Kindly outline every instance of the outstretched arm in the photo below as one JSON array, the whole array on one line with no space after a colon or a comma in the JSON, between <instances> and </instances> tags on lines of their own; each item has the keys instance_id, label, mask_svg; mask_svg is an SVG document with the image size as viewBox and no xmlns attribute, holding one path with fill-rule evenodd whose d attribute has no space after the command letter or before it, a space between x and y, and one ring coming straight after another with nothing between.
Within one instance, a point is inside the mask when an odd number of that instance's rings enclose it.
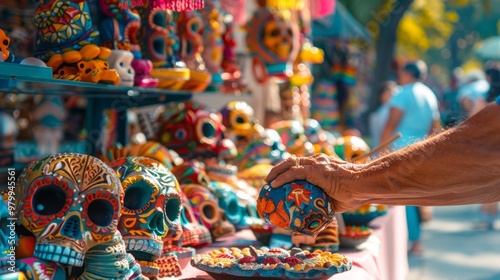
<instances>
[{"instance_id":1,"label":"outstretched arm","mask_svg":"<svg viewBox=\"0 0 500 280\"><path fill-rule=\"evenodd\" d=\"M359 193L364 199L376 200L380 203L395 204L440 205L448 205L500 201L500 145L500 106L492 103L460 125L456 127L423 141L369 163L361 171L360 180L366 184L360 184Z\"/></svg>"},{"instance_id":2,"label":"outstretched arm","mask_svg":"<svg viewBox=\"0 0 500 280\"><path fill-rule=\"evenodd\" d=\"M500 201L500 105L492 103L460 125L421 142L409 146L366 164L351 164L332 157L321 155L299 158L298 163L293 157L273 168L266 179L274 188L293 180L304 179L324 189L332 199L335 212L342 212L355 208L366 202L397 205L452 205Z\"/></svg>"}]
</instances>

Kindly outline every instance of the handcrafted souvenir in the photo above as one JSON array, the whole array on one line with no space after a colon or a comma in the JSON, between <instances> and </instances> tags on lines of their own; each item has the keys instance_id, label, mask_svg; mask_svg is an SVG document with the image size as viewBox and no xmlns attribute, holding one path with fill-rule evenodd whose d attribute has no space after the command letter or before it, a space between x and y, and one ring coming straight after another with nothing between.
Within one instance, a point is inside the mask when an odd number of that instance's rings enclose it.
<instances>
[{"instance_id":1,"label":"handcrafted souvenir","mask_svg":"<svg viewBox=\"0 0 500 280\"><path fill-rule=\"evenodd\" d=\"M229 101L220 111L222 118L222 123L225 127L229 138L233 140L237 147L241 148L242 145L246 146L251 139L258 136L264 129L258 122L254 114L254 110L246 101Z\"/></svg>"},{"instance_id":2,"label":"handcrafted souvenir","mask_svg":"<svg viewBox=\"0 0 500 280\"><path fill-rule=\"evenodd\" d=\"M200 10L204 28L203 33L203 49L201 54L207 69L211 74L211 79L210 90L218 91L222 81L222 64L224 47L222 37L224 33L225 26L219 0L206 0L204 8Z\"/></svg>"},{"instance_id":3,"label":"handcrafted souvenir","mask_svg":"<svg viewBox=\"0 0 500 280\"><path fill-rule=\"evenodd\" d=\"M119 147L114 147L108 150L101 158L105 163L109 163L119 158L131 156L141 156L151 158L160 162L169 170L172 170L174 166L180 165L183 161L177 153L164 147L159 142L149 141L143 144L131 144L121 148Z\"/></svg>"},{"instance_id":4,"label":"handcrafted souvenir","mask_svg":"<svg viewBox=\"0 0 500 280\"><path fill-rule=\"evenodd\" d=\"M364 226L368 225L372 220L387 213L388 209L386 205L381 205L375 204L367 203L362 205L356 209L344 212L342 215L345 223L349 225Z\"/></svg>"},{"instance_id":5,"label":"handcrafted souvenir","mask_svg":"<svg viewBox=\"0 0 500 280\"><path fill-rule=\"evenodd\" d=\"M99 6L101 10L107 17L102 20L100 26L100 37L102 45L108 48L122 50L131 51L135 58L141 58L142 55L137 34L141 27L141 20L138 14L128 8L119 7L117 1L111 0L99 0Z\"/></svg>"},{"instance_id":6,"label":"handcrafted souvenir","mask_svg":"<svg viewBox=\"0 0 500 280\"><path fill-rule=\"evenodd\" d=\"M304 128L302 124L298 121L294 120L283 120L271 124L269 128L276 130L279 134L282 140L283 144L287 147L287 151L291 154L298 156L306 156L314 154L314 148L311 142L308 141L305 135Z\"/></svg>"},{"instance_id":7,"label":"handcrafted souvenir","mask_svg":"<svg viewBox=\"0 0 500 280\"><path fill-rule=\"evenodd\" d=\"M179 63L178 58L179 40L175 32L175 27L174 16L172 11L164 9L152 0L148 0L143 7L135 8L140 14L142 21L142 27L139 33L139 41L141 45L142 53L143 57L152 61L153 68L150 72L151 76L159 80L158 87L173 90L179 90L190 77L190 71L183 63Z\"/></svg>"},{"instance_id":8,"label":"handcrafted souvenir","mask_svg":"<svg viewBox=\"0 0 500 280\"><path fill-rule=\"evenodd\" d=\"M370 151L370 148L362 138L354 136L344 136L337 139L334 148L335 153L343 160L351 162L355 161L356 157L362 156ZM366 162L368 158L363 161ZM358 163L362 163L359 160Z\"/></svg>"},{"instance_id":9,"label":"handcrafted souvenir","mask_svg":"<svg viewBox=\"0 0 500 280\"><path fill-rule=\"evenodd\" d=\"M78 51L76 50L71 50L67 51L62 54L56 54L51 56L46 65L53 68L53 77L59 79L73 80L96 83L101 83L118 85L120 81L120 78L116 70L110 69L108 64L107 59L111 53L110 49L92 44L87 44Z\"/></svg>"},{"instance_id":10,"label":"handcrafted souvenir","mask_svg":"<svg viewBox=\"0 0 500 280\"><path fill-rule=\"evenodd\" d=\"M175 151L184 159L203 158L216 156L222 153L236 155L236 151L227 151L234 148L234 144L228 146L228 141L222 141L223 133L225 129L218 114L210 111L204 106L193 101L187 101L179 103L175 102L166 107L156 120L160 125L155 139L166 147Z\"/></svg>"},{"instance_id":11,"label":"handcrafted souvenir","mask_svg":"<svg viewBox=\"0 0 500 280\"><path fill-rule=\"evenodd\" d=\"M204 25L200 15L197 11L188 11L186 12L181 12L177 20L178 34L180 41L180 58L190 70L190 76L188 81L183 85L182 89L198 92L203 91L207 88L211 81L211 75L208 71L202 57L203 47L203 35Z\"/></svg>"},{"instance_id":12,"label":"handcrafted souvenir","mask_svg":"<svg viewBox=\"0 0 500 280\"><path fill-rule=\"evenodd\" d=\"M157 87L159 80L151 76L150 73L153 67L152 63L150 60L146 59L134 59L132 62L132 66L135 71L134 85L136 86L143 87Z\"/></svg>"},{"instance_id":13,"label":"handcrafted souvenir","mask_svg":"<svg viewBox=\"0 0 500 280\"><path fill-rule=\"evenodd\" d=\"M235 191L240 191L244 193L253 198L256 198L258 194L257 189L253 188L246 182L237 177L237 167L233 165L229 164L225 164L221 162L217 162L213 157L212 159L206 159L205 161L207 166L206 171L211 181L219 181L224 182L232 186Z\"/></svg>"},{"instance_id":14,"label":"handcrafted souvenir","mask_svg":"<svg viewBox=\"0 0 500 280\"><path fill-rule=\"evenodd\" d=\"M159 266L160 270L159 277L176 276L180 276L176 274L181 272L180 270L184 269L196 253L196 249L191 247L182 247L176 242L169 241L165 241L162 253L162 255L156 262ZM177 259L172 259L172 257Z\"/></svg>"},{"instance_id":15,"label":"handcrafted souvenir","mask_svg":"<svg viewBox=\"0 0 500 280\"><path fill-rule=\"evenodd\" d=\"M97 245L91 248L86 254L84 262L84 270L82 274L77 276L80 280L103 279L133 279L142 280L142 272L140 266L136 262L135 258L130 254L126 252L125 244L120 232L118 230L111 240ZM70 274L68 278L73 278Z\"/></svg>"},{"instance_id":16,"label":"handcrafted souvenir","mask_svg":"<svg viewBox=\"0 0 500 280\"><path fill-rule=\"evenodd\" d=\"M269 246L271 241L272 234L275 227L267 222L262 222L264 223L257 223L250 225L250 230L251 228L252 232L256 238L261 244L265 246Z\"/></svg>"},{"instance_id":17,"label":"handcrafted souvenir","mask_svg":"<svg viewBox=\"0 0 500 280\"><path fill-rule=\"evenodd\" d=\"M315 236L322 230L332 223L335 216L330 204L328 195L322 190L306 181L294 181L277 188L272 188L268 185L263 186L257 201L257 209L260 215L267 221L276 226L308 235Z\"/></svg>"},{"instance_id":18,"label":"handcrafted souvenir","mask_svg":"<svg viewBox=\"0 0 500 280\"><path fill-rule=\"evenodd\" d=\"M328 137L326 133L322 128L319 122L314 119L309 118L304 120L303 127L304 125L304 132L308 140L312 143L314 147L315 153L322 153L326 154L330 156L336 156L336 155L333 149L333 145L330 144Z\"/></svg>"},{"instance_id":19,"label":"handcrafted souvenir","mask_svg":"<svg viewBox=\"0 0 500 280\"><path fill-rule=\"evenodd\" d=\"M55 54L61 54L69 50L79 50L85 45L91 43L95 37L99 34L97 30L94 30L89 4L85 1L59 0L42 0L34 15L34 24L37 29L35 44L35 56L45 61Z\"/></svg>"},{"instance_id":20,"label":"handcrafted souvenir","mask_svg":"<svg viewBox=\"0 0 500 280\"><path fill-rule=\"evenodd\" d=\"M14 62L15 58L13 54L9 51L9 48L11 40L10 39L1 28L0 30L0 51L1 53L0 58L0 62Z\"/></svg>"},{"instance_id":21,"label":"handcrafted souvenir","mask_svg":"<svg viewBox=\"0 0 500 280\"><path fill-rule=\"evenodd\" d=\"M226 279L230 278L247 279L258 278L275 279L327 279L335 274L347 271L352 268L352 261L344 255L318 250L312 252L304 251L298 248L287 250L279 248L273 248L269 249L265 247L258 249L251 246L247 248L240 249L236 248L222 248L217 250L213 250L205 254L199 254L195 256L191 262L192 266L206 272L215 279Z\"/></svg>"},{"instance_id":22,"label":"handcrafted souvenir","mask_svg":"<svg viewBox=\"0 0 500 280\"><path fill-rule=\"evenodd\" d=\"M316 238L306 235L298 233L294 233L292 236L292 242L294 246L299 247L305 250L311 251L318 250L318 249L324 251L335 252L339 250L339 241L338 224L336 218L334 221L318 234Z\"/></svg>"},{"instance_id":23,"label":"handcrafted souvenir","mask_svg":"<svg viewBox=\"0 0 500 280\"><path fill-rule=\"evenodd\" d=\"M123 236L127 252L131 253L139 261L143 274L148 277L155 277L159 274L158 266L153 263L162 253L164 238L177 239L182 233L180 218L181 208L182 208L179 185L174 175L159 162L149 158L132 156L115 160L109 165L118 173L124 193L123 206L118 228ZM145 244L140 247L136 244Z\"/></svg>"},{"instance_id":24,"label":"handcrafted souvenir","mask_svg":"<svg viewBox=\"0 0 500 280\"><path fill-rule=\"evenodd\" d=\"M251 19L246 26L247 34L246 41L250 52L253 56L252 65L252 70L256 80L261 83L265 82L268 76L273 76L283 78L288 78L292 69L291 61L295 60L299 48L298 35L298 27L294 24L292 20L287 20L277 13L272 12L270 9L264 8L256 11Z\"/></svg>"},{"instance_id":25,"label":"handcrafted souvenir","mask_svg":"<svg viewBox=\"0 0 500 280\"><path fill-rule=\"evenodd\" d=\"M205 170L205 166L202 162L195 160L191 160L185 162L182 164L173 168L172 172L178 179L181 184L198 184L207 188L218 200L218 205L225 213L227 220L238 229L244 228L248 227L249 223L253 222L253 218L249 216L247 208L248 201L242 201L238 198L241 196L232 186L220 181L211 181L211 180ZM243 197L247 197L244 193Z\"/></svg>"},{"instance_id":26,"label":"handcrafted souvenir","mask_svg":"<svg viewBox=\"0 0 500 280\"><path fill-rule=\"evenodd\" d=\"M213 240L232 235L235 231L235 227L227 221L224 211L219 208L217 198L204 186L197 184L185 184L181 185L181 189L188 199L192 207L194 214L198 221L210 230Z\"/></svg>"},{"instance_id":27,"label":"handcrafted souvenir","mask_svg":"<svg viewBox=\"0 0 500 280\"><path fill-rule=\"evenodd\" d=\"M36 237L37 241L33 257L79 267L83 265L83 261L87 251L94 246L111 240L116 232L120 214L123 192L115 172L98 159L91 156L79 154L64 153L53 155L31 163L22 171L17 182L15 190L16 215L18 223L22 225Z\"/></svg>"},{"instance_id":28,"label":"handcrafted souvenir","mask_svg":"<svg viewBox=\"0 0 500 280\"><path fill-rule=\"evenodd\" d=\"M183 234L180 241L182 246L191 246L197 248L205 247L212 243L212 238L209 230L202 224L198 221L194 214L194 210L192 209L191 204L184 193L181 193L182 201L181 224L182 224Z\"/></svg>"},{"instance_id":29,"label":"handcrafted souvenir","mask_svg":"<svg viewBox=\"0 0 500 280\"><path fill-rule=\"evenodd\" d=\"M373 232L374 231L370 228L366 226L346 226L346 231L345 233L341 233L339 234L340 246L347 248L355 248L365 242Z\"/></svg>"},{"instance_id":30,"label":"handcrafted souvenir","mask_svg":"<svg viewBox=\"0 0 500 280\"><path fill-rule=\"evenodd\" d=\"M129 51L123 50L112 50L110 55L108 58L108 63L110 68L116 70L120 78L120 86L126 86L130 87L134 85L135 71L131 64L134 58L133 54Z\"/></svg>"},{"instance_id":31,"label":"handcrafted souvenir","mask_svg":"<svg viewBox=\"0 0 500 280\"><path fill-rule=\"evenodd\" d=\"M291 155L286 151L286 147L283 143L281 138L277 131L273 129L265 129L263 133L258 137L249 142L243 151L239 152L235 160L238 167L238 170L243 171L257 164L276 164L288 158Z\"/></svg>"},{"instance_id":32,"label":"handcrafted souvenir","mask_svg":"<svg viewBox=\"0 0 500 280\"><path fill-rule=\"evenodd\" d=\"M249 215L247 208L247 203L243 204L239 202L237 194L231 186L227 184L222 182L215 181L209 183L207 187L214 194L218 201L218 205L224 212L228 221L235 226L237 230L247 228L249 224L253 223L253 219Z\"/></svg>"},{"instance_id":33,"label":"handcrafted souvenir","mask_svg":"<svg viewBox=\"0 0 500 280\"><path fill-rule=\"evenodd\" d=\"M265 178L269 173L274 166L268 163L258 163L254 162L252 166L245 169L239 169L242 171L238 171L237 176L241 179L245 181L250 185L258 190L266 183Z\"/></svg>"}]
</instances>

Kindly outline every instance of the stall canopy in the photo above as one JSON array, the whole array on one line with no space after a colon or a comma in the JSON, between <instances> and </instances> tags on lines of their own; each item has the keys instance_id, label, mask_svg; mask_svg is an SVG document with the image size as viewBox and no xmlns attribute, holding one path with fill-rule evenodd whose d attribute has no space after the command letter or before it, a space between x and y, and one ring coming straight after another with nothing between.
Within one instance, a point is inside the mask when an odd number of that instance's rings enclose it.
<instances>
[{"instance_id":1,"label":"stall canopy","mask_svg":"<svg viewBox=\"0 0 500 280\"><path fill-rule=\"evenodd\" d=\"M332 38L346 40L357 39L361 39L368 42L372 40L366 28L357 21L341 3L336 1L335 12L322 18L316 19L313 21L312 28L312 35L314 39L325 38Z\"/></svg>"}]
</instances>

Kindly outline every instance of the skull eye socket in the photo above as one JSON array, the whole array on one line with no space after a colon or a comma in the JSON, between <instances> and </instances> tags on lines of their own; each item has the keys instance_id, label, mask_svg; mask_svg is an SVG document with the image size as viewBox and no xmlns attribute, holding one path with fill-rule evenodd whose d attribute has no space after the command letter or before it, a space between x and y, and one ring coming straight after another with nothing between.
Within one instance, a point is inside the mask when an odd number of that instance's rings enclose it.
<instances>
[{"instance_id":1,"label":"skull eye socket","mask_svg":"<svg viewBox=\"0 0 500 280\"><path fill-rule=\"evenodd\" d=\"M91 68L87 68L85 71L86 74L88 74L92 71Z\"/></svg>"},{"instance_id":2,"label":"skull eye socket","mask_svg":"<svg viewBox=\"0 0 500 280\"><path fill-rule=\"evenodd\" d=\"M215 136L215 131L216 131L215 127L212 123L208 122L204 122L201 128L201 130L203 135L208 138L211 138Z\"/></svg>"},{"instance_id":3,"label":"skull eye socket","mask_svg":"<svg viewBox=\"0 0 500 280\"><path fill-rule=\"evenodd\" d=\"M66 202L66 194L64 190L59 187L55 185L50 185L39 188L34 194L32 200L32 207L37 215L53 215L59 213L63 208Z\"/></svg>"},{"instance_id":4,"label":"skull eye socket","mask_svg":"<svg viewBox=\"0 0 500 280\"><path fill-rule=\"evenodd\" d=\"M166 203L165 204L165 212L167 217L169 221L175 221L179 218L180 214L181 206L181 202L179 198L177 197L170 197Z\"/></svg>"},{"instance_id":5,"label":"skull eye socket","mask_svg":"<svg viewBox=\"0 0 500 280\"><path fill-rule=\"evenodd\" d=\"M10 42L6 39L3 40L3 45L7 46L9 43Z\"/></svg>"},{"instance_id":6,"label":"skull eye socket","mask_svg":"<svg viewBox=\"0 0 500 280\"><path fill-rule=\"evenodd\" d=\"M236 123L240 124L244 124L246 122L245 118L244 118L240 116L239 115L236 119Z\"/></svg>"},{"instance_id":7,"label":"skull eye socket","mask_svg":"<svg viewBox=\"0 0 500 280\"><path fill-rule=\"evenodd\" d=\"M113 206L109 201L101 199L96 199L91 202L88 207L88 215L90 220L95 224L99 226L105 227L110 225L112 221L114 212Z\"/></svg>"},{"instance_id":8,"label":"skull eye socket","mask_svg":"<svg viewBox=\"0 0 500 280\"><path fill-rule=\"evenodd\" d=\"M186 130L182 128L183 129L177 129L179 130L175 131L175 134L174 135L177 140L183 140L187 138L187 132Z\"/></svg>"},{"instance_id":9,"label":"skull eye socket","mask_svg":"<svg viewBox=\"0 0 500 280\"><path fill-rule=\"evenodd\" d=\"M126 189L124 197L124 207L131 210L139 210L145 206L146 206L148 202L149 202L152 195L153 194L150 187L145 187L137 185L133 186L131 186Z\"/></svg>"}]
</instances>

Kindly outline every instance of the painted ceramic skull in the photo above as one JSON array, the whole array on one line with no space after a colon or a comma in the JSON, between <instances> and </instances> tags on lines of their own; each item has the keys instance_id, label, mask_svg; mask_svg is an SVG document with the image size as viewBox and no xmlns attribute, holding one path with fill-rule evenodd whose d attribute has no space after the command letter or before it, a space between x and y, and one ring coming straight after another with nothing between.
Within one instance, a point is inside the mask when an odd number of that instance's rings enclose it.
<instances>
[{"instance_id":1,"label":"painted ceramic skull","mask_svg":"<svg viewBox=\"0 0 500 280\"><path fill-rule=\"evenodd\" d=\"M305 134L303 125L299 121L293 120L282 120L274 123L270 125L270 128L276 130L279 134L282 140L283 144L287 147L287 151L291 154L299 156L306 156L314 154L314 148L311 142L309 142Z\"/></svg>"},{"instance_id":2,"label":"painted ceramic skull","mask_svg":"<svg viewBox=\"0 0 500 280\"><path fill-rule=\"evenodd\" d=\"M291 155L286 151L286 147L283 143L280 136L276 130L270 129L266 129L260 135L249 142L245 147L243 151L239 152L235 160L239 171L243 171L256 165L265 163L270 164L276 164L288 158Z\"/></svg>"},{"instance_id":3,"label":"painted ceramic skull","mask_svg":"<svg viewBox=\"0 0 500 280\"><path fill-rule=\"evenodd\" d=\"M175 33L175 26L173 12L165 9L153 7L153 5L149 5L149 7L137 7L136 9L140 15L142 23L142 32L140 32L140 40L139 40L144 58L151 60L156 67L165 68L174 68L176 60L175 54L178 48L178 39Z\"/></svg>"},{"instance_id":4,"label":"painted ceramic skull","mask_svg":"<svg viewBox=\"0 0 500 280\"><path fill-rule=\"evenodd\" d=\"M121 210L121 203L123 192L115 172L98 159L91 156L79 154L64 153L50 156L28 165L21 174L17 182L15 194L16 202L16 214L19 223L32 233L37 240L33 256L40 258L74 266L82 266L84 257L87 251L95 245L109 241L116 231Z\"/></svg>"},{"instance_id":5,"label":"painted ceramic skull","mask_svg":"<svg viewBox=\"0 0 500 280\"><path fill-rule=\"evenodd\" d=\"M132 52L124 50L112 50L111 54L108 58L108 64L111 69L115 69L120 77L120 85L125 86L134 86L135 71L131 65L134 58Z\"/></svg>"},{"instance_id":6,"label":"painted ceramic skull","mask_svg":"<svg viewBox=\"0 0 500 280\"><path fill-rule=\"evenodd\" d=\"M241 101L231 101L222 108L220 112L222 116L222 122L226 129L228 136L239 146L239 144L247 144L249 140L257 136L264 130L262 126L258 124L257 120L255 119L254 110L247 102Z\"/></svg>"},{"instance_id":7,"label":"painted ceramic skull","mask_svg":"<svg viewBox=\"0 0 500 280\"><path fill-rule=\"evenodd\" d=\"M197 248L205 247L212 243L212 238L209 230L204 225L199 223L195 215L190 202L184 193L181 193L182 201L183 208L181 214L181 221L182 225L183 233L181 240L181 246L191 246Z\"/></svg>"},{"instance_id":8,"label":"painted ceramic skull","mask_svg":"<svg viewBox=\"0 0 500 280\"><path fill-rule=\"evenodd\" d=\"M298 28L291 20L287 20L276 13L268 9L259 9L253 16L247 24L247 35L246 40L250 53L255 56L253 68L265 66L267 73L272 76L282 77L287 76L292 69L289 62L294 61L299 49ZM257 60L260 63L256 64Z\"/></svg>"},{"instance_id":9,"label":"painted ceramic skull","mask_svg":"<svg viewBox=\"0 0 500 280\"><path fill-rule=\"evenodd\" d=\"M180 221L180 216L182 205L179 186L177 181L173 174L159 162L150 158L130 156L130 157L118 159L109 165L116 171L121 182L124 193L123 206L118 228L122 234L125 242L127 252L131 253L139 262L144 275L150 277L158 275L158 267L154 262L161 254L164 238L178 238L182 232Z\"/></svg>"},{"instance_id":10,"label":"painted ceramic skull","mask_svg":"<svg viewBox=\"0 0 500 280\"><path fill-rule=\"evenodd\" d=\"M168 148L174 150L184 159L191 159L201 157L211 157L216 156L230 149L228 142L222 141L225 128L222 124L220 116L203 105L192 101L187 101L180 103L171 103L159 116L157 120L160 126L156 136L157 140Z\"/></svg>"},{"instance_id":11,"label":"painted ceramic skull","mask_svg":"<svg viewBox=\"0 0 500 280\"><path fill-rule=\"evenodd\" d=\"M334 148L335 153L342 159L347 161L351 161L360 156L370 151L370 149L366 142L362 138L354 136L343 136L337 139ZM369 159L367 158L365 162ZM358 161L361 163L363 161Z\"/></svg>"},{"instance_id":12,"label":"painted ceramic skull","mask_svg":"<svg viewBox=\"0 0 500 280\"><path fill-rule=\"evenodd\" d=\"M261 191L257 203L257 208L260 214L267 221L276 226L288 229L292 231L297 232L316 237L319 232L331 224L334 218L334 213L330 204L328 195L318 187L307 182L298 180L286 184L278 188L272 188L268 185L264 186Z\"/></svg>"},{"instance_id":13,"label":"painted ceramic skull","mask_svg":"<svg viewBox=\"0 0 500 280\"><path fill-rule=\"evenodd\" d=\"M136 12L129 9L118 6L118 1L114 0L99 0L98 4L106 18L102 19L100 26L100 37L102 45L111 49L129 50L133 53L135 57L141 57L141 49L137 35L138 32L141 28L141 22L140 17Z\"/></svg>"},{"instance_id":14,"label":"painted ceramic skull","mask_svg":"<svg viewBox=\"0 0 500 280\"><path fill-rule=\"evenodd\" d=\"M0 31L0 49L2 61L7 61L8 58L10 54L9 47L10 43L10 39L1 28Z\"/></svg>"},{"instance_id":15,"label":"painted ceramic skull","mask_svg":"<svg viewBox=\"0 0 500 280\"><path fill-rule=\"evenodd\" d=\"M305 119L303 125L305 134L307 138L313 145L316 153L324 153L330 156L335 155L335 152L333 151L333 147L328 140L327 133L323 129L318 121L314 119Z\"/></svg>"},{"instance_id":16,"label":"painted ceramic skull","mask_svg":"<svg viewBox=\"0 0 500 280\"><path fill-rule=\"evenodd\" d=\"M229 236L235 232L235 227L227 221L224 211L219 207L217 198L204 186L197 184L181 184L181 189L188 199L192 207L194 214L198 221L209 229L213 239L215 240L221 237Z\"/></svg>"}]
</instances>

